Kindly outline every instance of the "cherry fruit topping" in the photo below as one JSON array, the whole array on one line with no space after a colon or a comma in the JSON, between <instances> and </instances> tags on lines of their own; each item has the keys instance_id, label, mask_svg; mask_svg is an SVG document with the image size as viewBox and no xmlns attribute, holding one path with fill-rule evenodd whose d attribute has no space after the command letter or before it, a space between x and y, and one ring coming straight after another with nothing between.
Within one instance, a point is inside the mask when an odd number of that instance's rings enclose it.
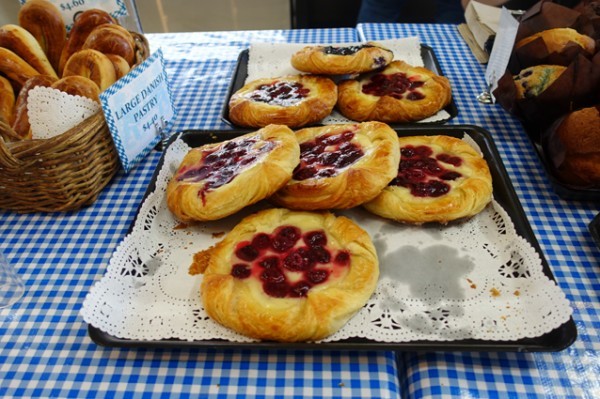
<instances>
[{"instance_id":1,"label":"cherry fruit topping","mask_svg":"<svg viewBox=\"0 0 600 399\"><path fill-rule=\"evenodd\" d=\"M288 297L292 298L305 297L313 286L326 282L333 271L337 267L347 267L350 263L350 253L345 250L336 250L327 247L328 239L324 230L314 230L303 233L299 228L285 225L278 228L271 234L261 232L253 236L251 240L238 243L234 252L235 257L239 260L234 262L231 273L234 278L243 279L253 276L261 281L263 290L267 295L279 298ZM330 265L324 267L316 265Z\"/></svg>"}]
</instances>

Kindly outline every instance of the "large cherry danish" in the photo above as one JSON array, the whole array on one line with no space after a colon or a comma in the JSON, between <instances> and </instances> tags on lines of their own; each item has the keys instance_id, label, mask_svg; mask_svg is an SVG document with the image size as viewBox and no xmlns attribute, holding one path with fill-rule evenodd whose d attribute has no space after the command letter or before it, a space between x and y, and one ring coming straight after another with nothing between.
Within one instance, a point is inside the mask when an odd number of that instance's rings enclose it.
<instances>
[{"instance_id":1,"label":"large cherry danish","mask_svg":"<svg viewBox=\"0 0 600 399\"><path fill-rule=\"evenodd\" d=\"M265 210L245 218L236 226L215 246L196 254L190 270L191 274L203 273L200 294L205 310L212 319L237 332L256 339L289 342L321 340L339 330L367 301L375 289L379 274L378 258L373 244L368 234L350 219L336 216L328 212L301 212L278 208Z\"/></svg>"},{"instance_id":2,"label":"large cherry danish","mask_svg":"<svg viewBox=\"0 0 600 399\"><path fill-rule=\"evenodd\" d=\"M355 121L380 121L388 123L403 123L419 121L435 114L449 104L451 100L451 87L448 79L425 68L412 66L403 61L394 61L381 71L362 75L356 79L348 79L341 82L338 87L338 98L337 107L344 116Z\"/></svg>"},{"instance_id":3,"label":"large cherry danish","mask_svg":"<svg viewBox=\"0 0 600 399\"><path fill-rule=\"evenodd\" d=\"M322 76L306 75L292 75L283 77L259 79L248 83L232 95L229 102L229 119L236 125L247 127L261 127L271 124L282 124L294 128L300 127L316 123L330 114L337 100L337 87L331 79Z\"/></svg>"},{"instance_id":4,"label":"large cherry danish","mask_svg":"<svg viewBox=\"0 0 600 399\"><path fill-rule=\"evenodd\" d=\"M491 175L486 161L472 146L460 139L439 134L438 136L421 136L399 137L399 144L401 153L397 176L376 198L363 205L367 210L377 215L401 222L416 224L431 222L447 223L451 221L472 216L482 211L491 200L493 191Z\"/></svg>"},{"instance_id":5,"label":"large cherry danish","mask_svg":"<svg viewBox=\"0 0 600 399\"><path fill-rule=\"evenodd\" d=\"M379 194L396 175L400 155L396 132L385 123L377 122L366 122L358 124L329 125L321 127L306 128L296 131L296 136L300 144L300 163L295 169L292 179L270 199L275 203L291 209L304 210L344 209L354 207L372 199Z\"/></svg>"},{"instance_id":6,"label":"large cherry danish","mask_svg":"<svg viewBox=\"0 0 600 399\"><path fill-rule=\"evenodd\" d=\"M294 68L300 71L315 74L338 75L362 73L371 71L387 66L393 59L393 52L381 45L374 42L369 42L361 45L341 45L319 46L307 46L292 55L291 63Z\"/></svg>"},{"instance_id":7,"label":"large cherry danish","mask_svg":"<svg viewBox=\"0 0 600 399\"><path fill-rule=\"evenodd\" d=\"M199 221L216 220L230 215L245 207L271 195L290 179L293 171L299 161L299 146L291 129L282 125L270 125L262 129L224 142L209 144L190 150L184 158L175 174L167 186L167 205L176 217L183 221Z\"/></svg>"}]
</instances>

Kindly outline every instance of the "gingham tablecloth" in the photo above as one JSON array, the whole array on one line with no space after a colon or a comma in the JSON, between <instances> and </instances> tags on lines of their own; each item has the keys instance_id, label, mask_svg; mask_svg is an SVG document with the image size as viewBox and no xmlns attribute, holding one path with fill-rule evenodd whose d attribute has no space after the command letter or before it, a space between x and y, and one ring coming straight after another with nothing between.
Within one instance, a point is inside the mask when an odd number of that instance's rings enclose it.
<instances>
[{"instance_id":1,"label":"gingham tablecloth","mask_svg":"<svg viewBox=\"0 0 600 399\"><path fill-rule=\"evenodd\" d=\"M255 397L393 398L434 397L600 397L598 375L600 363L595 354L599 348L597 312L600 308L597 298L599 253L585 227L597 210L595 204L563 201L554 195L538 161L518 123L498 107L478 104L474 97L484 88L482 67L476 62L452 25L362 25L355 29L227 32L148 35L152 49L162 48L178 114L173 131L192 129L230 129L219 117L239 52L255 41L331 43L418 35L423 43L432 46L452 84L459 115L450 123L472 123L491 131L530 221L555 276L573 304L580 338L564 352L553 354L327 352L226 350L119 349L99 347L91 341L79 312L84 298L93 283L102 277L112 253L128 229L161 154L155 151L128 175L120 172L92 206L73 213L21 215L0 210L0 248L26 282L27 293L16 305L0 311L0 397L232 397L243 394Z\"/></svg>"}]
</instances>

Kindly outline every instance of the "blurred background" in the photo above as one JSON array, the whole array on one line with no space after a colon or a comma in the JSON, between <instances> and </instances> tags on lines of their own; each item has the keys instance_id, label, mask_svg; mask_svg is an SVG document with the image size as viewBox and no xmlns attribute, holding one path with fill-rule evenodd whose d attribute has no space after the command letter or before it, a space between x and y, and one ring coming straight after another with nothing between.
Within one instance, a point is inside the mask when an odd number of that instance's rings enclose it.
<instances>
[{"instance_id":1,"label":"blurred background","mask_svg":"<svg viewBox=\"0 0 600 399\"><path fill-rule=\"evenodd\" d=\"M193 0L135 0L142 27L145 33L238 30L308 28L341 27L351 27L355 26L361 0ZM402 22L427 22L433 9L431 0L420 0L408 5L403 9ZM19 0L0 0L0 25L17 22L17 15L20 5Z\"/></svg>"}]
</instances>

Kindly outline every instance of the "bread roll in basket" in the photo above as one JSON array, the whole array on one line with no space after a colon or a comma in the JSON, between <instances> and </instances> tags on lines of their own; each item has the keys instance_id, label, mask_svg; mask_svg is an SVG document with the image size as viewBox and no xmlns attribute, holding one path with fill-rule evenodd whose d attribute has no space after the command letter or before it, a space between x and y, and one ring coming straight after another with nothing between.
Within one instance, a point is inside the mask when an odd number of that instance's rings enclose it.
<instances>
[{"instance_id":1,"label":"bread roll in basket","mask_svg":"<svg viewBox=\"0 0 600 399\"><path fill-rule=\"evenodd\" d=\"M119 157L103 114L99 112L68 131L57 136L46 139L29 139L15 131L15 117L9 118L0 115L0 210L10 210L23 213L32 212L48 212L73 211L93 203L101 191L110 181L120 168ZM30 0L23 7L19 15L19 21L28 21L31 15L23 15L25 11L35 13L32 18L43 20L48 18L47 14L56 14L53 4L42 0ZM134 40L135 46L134 66L138 64L149 56L149 44L143 35L135 32L130 32ZM51 56L54 65L58 65L60 56L54 48ZM50 32L41 30L32 35L50 35ZM20 80L20 73L17 69L13 82ZM24 74L32 74L31 70L25 67Z\"/></svg>"}]
</instances>

